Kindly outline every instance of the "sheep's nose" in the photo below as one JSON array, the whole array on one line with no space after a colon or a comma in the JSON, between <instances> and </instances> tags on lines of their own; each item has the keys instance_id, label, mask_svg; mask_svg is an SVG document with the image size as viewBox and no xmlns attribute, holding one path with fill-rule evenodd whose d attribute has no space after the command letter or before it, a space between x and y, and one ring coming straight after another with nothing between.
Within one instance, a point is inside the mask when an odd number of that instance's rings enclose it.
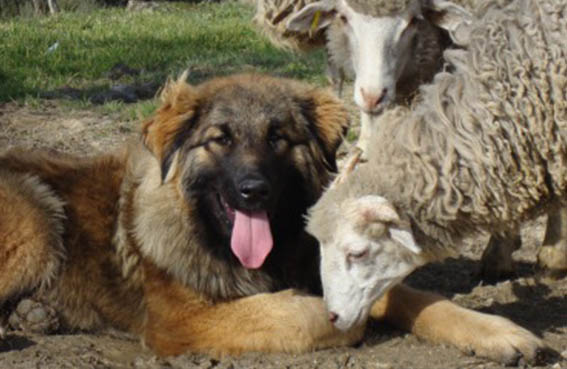
<instances>
[{"instance_id":1,"label":"sheep's nose","mask_svg":"<svg viewBox=\"0 0 567 369\"><path fill-rule=\"evenodd\" d=\"M338 319L339 318L338 314L337 314L333 312L329 312L329 320L331 323L335 323Z\"/></svg>"},{"instance_id":2,"label":"sheep's nose","mask_svg":"<svg viewBox=\"0 0 567 369\"><path fill-rule=\"evenodd\" d=\"M388 91L385 87L379 94L377 94L365 91L365 89L361 87L360 92L367 110L373 110L375 109L382 103L386 96Z\"/></svg>"}]
</instances>

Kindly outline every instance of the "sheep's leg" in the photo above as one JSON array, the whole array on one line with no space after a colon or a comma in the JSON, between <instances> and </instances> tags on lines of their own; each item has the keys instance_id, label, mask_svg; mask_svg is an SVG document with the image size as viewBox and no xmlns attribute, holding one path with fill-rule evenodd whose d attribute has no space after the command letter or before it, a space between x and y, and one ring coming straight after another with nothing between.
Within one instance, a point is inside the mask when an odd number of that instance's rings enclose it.
<instances>
[{"instance_id":1,"label":"sheep's leg","mask_svg":"<svg viewBox=\"0 0 567 369\"><path fill-rule=\"evenodd\" d=\"M47 0L50 13L53 14L59 12L59 8L57 4L56 0Z\"/></svg>"},{"instance_id":2,"label":"sheep's leg","mask_svg":"<svg viewBox=\"0 0 567 369\"><path fill-rule=\"evenodd\" d=\"M487 246L484 251L481 260L481 277L484 281L493 282L510 277L514 271L514 263L512 257L512 253L521 247L521 238L518 232L511 232L501 235L492 234Z\"/></svg>"},{"instance_id":3,"label":"sheep's leg","mask_svg":"<svg viewBox=\"0 0 567 369\"><path fill-rule=\"evenodd\" d=\"M33 6L36 14L42 14L44 10L44 5L43 0L33 0Z\"/></svg>"},{"instance_id":4,"label":"sheep's leg","mask_svg":"<svg viewBox=\"0 0 567 369\"><path fill-rule=\"evenodd\" d=\"M567 208L563 207L553 208L548 215L547 228L543 244L538 254L538 264L543 270L551 276L561 276L567 272Z\"/></svg>"},{"instance_id":5,"label":"sheep's leg","mask_svg":"<svg viewBox=\"0 0 567 369\"><path fill-rule=\"evenodd\" d=\"M345 77L344 70L331 61L329 55L327 55L327 61L326 74L330 84L333 86L333 89L337 96L342 97L342 93Z\"/></svg>"},{"instance_id":6,"label":"sheep's leg","mask_svg":"<svg viewBox=\"0 0 567 369\"><path fill-rule=\"evenodd\" d=\"M439 295L417 290L404 285L397 285L371 308L371 317L377 319L384 319L400 327L411 331L421 338L438 343L450 344L455 346L464 352L471 353L507 364L516 364L522 357L530 362L537 361L539 355L545 347L542 341L527 330L502 317L478 312L461 307Z\"/></svg>"}]
</instances>

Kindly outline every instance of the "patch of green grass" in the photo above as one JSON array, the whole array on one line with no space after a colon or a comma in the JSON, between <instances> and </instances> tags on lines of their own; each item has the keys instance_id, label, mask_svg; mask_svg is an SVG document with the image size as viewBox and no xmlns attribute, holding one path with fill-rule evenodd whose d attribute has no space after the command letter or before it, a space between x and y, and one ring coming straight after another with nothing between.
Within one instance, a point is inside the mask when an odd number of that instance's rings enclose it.
<instances>
[{"instance_id":1,"label":"patch of green grass","mask_svg":"<svg viewBox=\"0 0 567 369\"><path fill-rule=\"evenodd\" d=\"M191 82L196 82L218 75L223 75L245 70L253 70L304 79L321 84L325 81L323 76L324 56L322 52L305 55L298 55L273 47L252 25L253 8L234 2L223 2L173 6L174 10L167 12L129 12L121 8L105 8L87 12L63 12L54 16L29 18L23 17L0 21L0 102L30 96L39 96L45 92L64 87L70 87L88 91L96 91L117 83L109 79L107 74L115 64L122 63L142 72L134 79L139 82L154 81L164 82L167 76L176 76L189 67ZM52 53L47 50L57 42L58 46Z\"/></svg>"}]
</instances>

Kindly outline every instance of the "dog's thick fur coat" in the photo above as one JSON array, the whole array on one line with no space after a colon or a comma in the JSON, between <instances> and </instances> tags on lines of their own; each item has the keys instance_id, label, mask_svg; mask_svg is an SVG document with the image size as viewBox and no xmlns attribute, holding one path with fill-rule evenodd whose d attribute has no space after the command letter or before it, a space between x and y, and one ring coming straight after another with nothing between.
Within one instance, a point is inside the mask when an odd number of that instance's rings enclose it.
<instances>
[{"instance_id":1,"label":"dog's thick fur coat","mask_svg":"<svg viewBox=\"0 0 567 369\"><path fill-rule=\"evenodd\" d=\"M334 156L348 122L346 111L337 99L325 91L294 81L254 75L237 75L190 87L183 79L168 84L163 91L161 108L142 125L142 138L120 151L91 158L81 158L49 151L30 152L16 149L0 156L0 301L5 302L30 294L55 308L64 328L93 330L109 326L137 334L158 354L167 355L189 351L228 355L245 351L296 352L353 343L361 337L363 327L344 333L332 327L321 298L298 292L318 292L317 244L303 230L303 214L318 199L336 167ZM459 307L439 297L399 285L374 306L372 317L387 319L426 338L455 345L497 359L510 357L515 351L534 351L538 345L514 325ZM268 215L275 245L259 269L245 269L230 250L231 214L237 212L263 212ZM262 201L244 196L242 184L262 182Z\"/></svg>"}]
</instances>

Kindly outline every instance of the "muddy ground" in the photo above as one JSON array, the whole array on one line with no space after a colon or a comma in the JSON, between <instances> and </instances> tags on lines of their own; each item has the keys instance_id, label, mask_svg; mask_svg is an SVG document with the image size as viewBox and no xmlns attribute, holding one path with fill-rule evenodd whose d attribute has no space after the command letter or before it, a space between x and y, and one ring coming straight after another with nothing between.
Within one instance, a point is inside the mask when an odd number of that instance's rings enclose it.
<instances>
[{"instance_id":1,"label":"muddy ground","mask_svg":"<svg viewBox=\"0 0 567 369\"><path fill-rule=\"evenodd\" d=\"M46 336L28 334L21 332L10 332L5 340L0 342L0 368L76 368L80 369L97 368L304 368L497 368L502 366L476 357L467 356L453 348L424 342L407 333L376 323L369 327L362 344L355 348L338 348L300 355L273 355L251 354L236 358L229 357L218 360L198 355L186 355L168 359L157 358L134 338L118 332L61 334ZM545 219L539 219L525 226L522 232L524 247L514 254L519 266L517 275L507 281L492 285L484 285L477 279L478 259L487 239L485 234L469 240L461 258L426 267L414 273L409 279L409 283L420 288L436 291L465 306L508 317L539 335L559 354L542 366L548 368L567 368L567 278L552 281L539 278L534 269L536 250L542 239ZM62 107L55 102L41 102L37 107L13 103L0 105L0 149L12 146L39 147L43 146L85 154L94 154L118 145L137 131L136 123L119 121L118 115L108 115L95 111L80 111Z\"/></svg>"}]
</instances>

